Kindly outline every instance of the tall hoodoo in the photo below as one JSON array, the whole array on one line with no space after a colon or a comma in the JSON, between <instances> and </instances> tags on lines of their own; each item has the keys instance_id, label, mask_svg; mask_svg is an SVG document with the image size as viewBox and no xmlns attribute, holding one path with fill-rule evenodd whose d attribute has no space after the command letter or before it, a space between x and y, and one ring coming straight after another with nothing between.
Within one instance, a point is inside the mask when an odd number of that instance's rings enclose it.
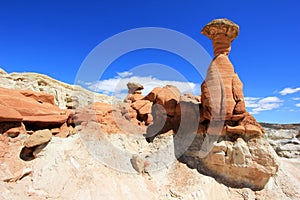
<instances>
[{"instance_id":1,"label":"tall hoodoo","mask_svg":"<svg viewBox=\"0 0 300 200\"><path fill-rule=\"evenodd\" d=\"M225 184L234 187L249 187L256 190L262 189L268 181L278 170L278 164L276 154L263 136L264 130L246 110L243 91L243 85L237 74L235 73L234 68L228 57L231 47L231 42L238 36L239 30L239 26L227 19L216 19L206 25L201 32L212 40L215 56L208 69L206 77L201 86L201 98L200 121L198 131L194 141L185 154L185 158L191 166L196 168L201 172L212 176L218 179L223 180Z\"/></svg>"},{"instance_id":2,"label":"tall hoodoo","mask_svg":"<svg viewBox=\"0 0 300 200\"><path fill-rule=\"evenodd\" d=\"M238 127L238 129L241 133L262 134L263 130L261 127L250 114L246 112L243 90L243 85L237 74L234 70L234 68L228 57L228 55L231 49L231 42L238 36L239 30L239 26L228 19L216 19L207 24L202 30L201 33L205 35L212 40L215 56L207 72L207 76L201 87L202 94L201 95L202 102L201 119L200 121L205 124L213 120L221 120L225 121L225 125L223 133L232 131L232 126ZM251 126L245 127L249 120L251 122Z\"/></svg>"},{"instance_id":3,"label":"tall hoodoo","mask_svg":"<svg viewBox=\"0 0 300 200\"><path fill-rule=\"evenodd\" d=\"M208 69L206 77L201 86L201 102L185 101L177 89L169 87L160 88L156 88L143 99L153 102L152 108L153 122L147 129L146 140L151 143L157 135L172 130L176 137L174 137L174 148L175 156L185 163L191 168L196 168L200 172L214 177L230 187L248 187L255 190L260 190L264 188L270 177L277 173L279 165L276 154L268 142L263 136L264 130L246 110L243 91L243 85L237 74L235 73L234 68L228 57L231 47L231 42L238 36L239 26L226 19L218 19L212 21L203 28L202 33L211 39L213 43L215 56Z\"/></svg>"}]
</instances>

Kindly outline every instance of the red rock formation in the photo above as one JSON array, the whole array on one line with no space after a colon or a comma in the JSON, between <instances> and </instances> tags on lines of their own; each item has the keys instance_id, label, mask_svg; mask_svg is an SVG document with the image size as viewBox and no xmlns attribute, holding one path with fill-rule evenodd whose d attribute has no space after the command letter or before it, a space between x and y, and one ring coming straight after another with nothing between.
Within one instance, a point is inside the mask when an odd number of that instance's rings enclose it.
<instances>
[{"instance_id":1,"label":"red rock formation","mask_svg":"<svg viewBox=\"0 0 300 200\"><path fill-rule=\"evenodd\" d=\"M126 98L124 99L124 103L120 105L120 107L122 115L124 115L126 119L133 122L138 125L148 125L152 123L152 119L151 110L152 104L149 100L145 99L143 95L142 96L142 91L144 88L141 84L132 82L127 83L128 90L128 94Z\"/></svg>"},{"instance_id":2,"label":"red rock formation","mask_svg":"<svg viewBox=\"0 0 300 200\"><path fill-rule=\"evenodd\" d=\"M148 142L152 142L157 135L168 132L170 130L176 133L179 131L182 133L194 132L197 130L199 122L200 97L196 97L190 94L186 94L182 96L180 92L177 87L170 85L161 88L159 87L155 88L146 96L142 99L132 103L130 107L137 111L137 115L133 115L134 119L136 118L141 121L145 120L145 124L147 125L151 124L147 128L146 138ZM147 117L145 119L141 117L143 115ZM152 123L148 123L149 119L150 118Z\"/></svg>"},{"instance_id":3,"label":"red rock formation","mask_svg":"<svg viewBox=\"0 0 300 200\"><path fill-rule=\"evenodd\" d=\"M23 96L31 98L37 101L37 102L44 103L48 103L52 105L54 105L54 96L49 94L37 92L34 92L30 90L19 90L19 91Z\"/></svg>"},{"instance_id":4,"label":"red rock formation","mask_svg":"<svg viewBox=\"0 0 300 200\"><path fill-rule=\"evenodd\" d=\"M124 101L124 102L128 103L132 103L143 98L144 96L142 95L142 91L144 88L141 84L133 82L129 82L127 85L128 89L128 94Z\"/></svg>"},{"instance_id":5,"label":"red rock formation","mask_svg":"<svg viewBox=\"0 0 300 200\"><path fill-rule=\"evenodd\" d=\"M154 104L161 105L164 109L167 115L171 117L174 117L176 112L176 106L180 100L181 93L180 92L177 87L170 85L168 85L160 89L159 87L153 89L144 99L153 102Z\"/></svg>"},{"instance_id":6,"label":"red rock formation","mask_svg":"<svg viewBox=\"0 0 300 200\"><path fill-rule=\"evenodd\" d=\"M126 118L127 114L129 115L128 110L130 107L132 110L132 112L136 114L136 111L132 108L131 108L130 104L124 103L119 106L118 105L114 106L110 104L99 102L95 102L95 103L83 108L76 110L74 117L74 121L76 125L80 125L85 126L89 123L91 124L96 122L100 124L101 130L104 133L114 134L115 133L142 133L144 128L138 125L140 124L135 123L134 119L137 121L137 118L130 118L132 117Z\"/></svg>"},{"instance_id":7,"label":"red rock formation","mask_svg":"<svg viewBox=\"0 0 300 200\"><path fill-rule=\"evenodd\" d=\"M49 142L51 140L52 134L50 130L46 129L42 130L40 130L33 133L33 134L26 138L26 140L24 142L24 146L28 148L36 146Z\"/></svg>"},{"instance_id":8,"label":"red rock formation","mask_svg":"<svg viewBox=\"0 0 300 200\"><path fill-rule=\"evenodd\" d=\"M234 187L249 187L255 190L263 188L271 176L275 174L278 170L278 163L276 158L276 154L265 138L261 137L263 132L262 127L258 124L253 116L246 112L243 90L243 84L236 73L228 57L233 39L238 35L239 27L227 19L222 19L213 21L203 28L202 33L208 36L213 42L215 52L215 56L208 70L206 79L201 86L201 104L200 106L197 98L182 97L178 89L173 86L169 86L153 89L144 99L153 102L152 110L153 122L147 129L146 140L150 143L159 134L172 130L176 134L174 137L174 145L175 155L191 167L216 178L227 185Z\"/></svg>"},{"instance_id":9,"label":"red rock formation","mask_svg":"<svg viewBox=\"0 0 300 200\"><path fill-rule=\"evenodd\" d=\"M24 160L31 160L35 158L37 153L39 153L44 147L44 143L50 140L52 134L57 136L64 137L76 133L75 129L73 128L74 124L72 117L73 114L71 110L61 110L58 106L54 105L54 98L52 95L24 90L17 90L0 88L0 136L1 138L5 137L14 139L20 143L20 137L16 137L20 134L31 134L24 143L25 147L20 151L20 158ZM40 131L40 129L52 129L45 131Z\"/></svg>"},{"instance_id":10,"label":"red rock formation","mask_svg":"<svg viewBox=\"0 0 300 200\"><path fill-rule=\"evenodd\" d=\"M237 133L235 132L259 135L263 133L262 127L246 111L243 90L243 85L237 74L235 73L234 68L228 57L231 47L231 42L238 36L239 26L226 19L217 19L206 25L201 32L203 34L210 38L213 42L215 58L208 69L206 78L201 87L201 100L202 106L200 123L201 121L203 127L207 127L210 121L224 121L227 126L226 132L231 133ZM251 121L250 125L245 126L248 122L246 121ZM203 128L204 132L207 132L206 128ZM208 133L211 134L219 134L217 133Z\"/></svg>"},{"instance_id":11,"label":"red rock formation","mask_svg":"<svg viewBox=\"0 0 300 200\"><path fill-rule=\"evenodd\" d=\"M255 190L260 190L265 186L271 176L273 176L278 170L279 165L274 151L266 139L262 137L263 129L250 114L246 112L243 91L242 92L243 85L235 71L228 57L231 46L231 42L238 36L239 27L232 22L226 19L218 19L211 22L203 28L202 33L210 38L213 42L215 56L208 70L206 79L201 86L201 99L202 107L200 115L200 126L198 130L198 134L194 134L195 138L187 152L184 153L183 159L191 168L197 168L200 172L214 177L229 186L234 187L249 187Z\"/></svg>"},{"instance_id":12,"label":"red rock formation","mask_svg":"<svg viewBox=\"0 0 300 200\"><path fill-rule=\"evenodd\" d=\"M22 121L27 124L34 124L38 126L58 125L62 125L66 121L68 117L66 113L53 104L54 103L54 99L52 95L45 94L41 94L36 92L25 91L19 90L13 90L2 88L0 88L0 104L2 104L2 108L15 110L14 114L19 113L22 117Z\"/></svg>"},{"instance_id":13,"label":"red rock formation","mask_svg":"<svg viewBox=\"0 0 300 200\"><path fill-rule=\"evenodd\" d=\"M173 121L179 119L176 116L176 107L180 100L180 96L181 94L179 90L174 86L168 85L160 89L159 87L153 89L144 99L149 101L153 103L152 109L153 123L147 129L146 138L148 142L152 142L156 136L162 133L168 132L170 130L176 131L180 125L180 121Z\"/></svg>"},{"instance_id":14,"label":"red rock formation","mask_svg":"<svg viewBox=\"0 0 300 200\"><path fill-rule=\"evenodd\" d=\"M0 122L5 122L9 123L16 122L23 122L28 130L32 129L37 130L40 128L50 128L59 127L68 121L71 111L60 110L58 106L54 105L54 97L51 95L42 93L34 92L27 90L14 90L10 89L0 88ZM22 127L20 124L15 127L10 128L17 128L17 129L12 129L9 133L15 132L15 133L19 132L17 127Z\"/></svg>"}]
</instances>

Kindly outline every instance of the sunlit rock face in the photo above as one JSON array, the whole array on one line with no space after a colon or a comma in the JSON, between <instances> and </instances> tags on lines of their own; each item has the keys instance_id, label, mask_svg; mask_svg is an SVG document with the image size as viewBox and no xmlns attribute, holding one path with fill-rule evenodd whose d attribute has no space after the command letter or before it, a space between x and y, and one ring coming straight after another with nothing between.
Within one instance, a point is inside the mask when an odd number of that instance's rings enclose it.
<instances>
[{"instance_id":1,"label":"sunlit rock face","mask_svg":"<svg viewBox=\"0 0 300 200\"><path fill-rule=\"evenodd\" d=\"M208 69L206 78L201 87L201 99L202 107L200 120L204 128L204 132L208 132L210 134L217 134L207 131L207 127L210 121L225 121L225 125L223 133L237 133L245 135L261 135L265 132L263 129L249 113L247 113L244 100L243 88L243 84L235 71L233 66L228 57L231 49L231 42L238 36L239 30L239 26L231 21L226 19L216 19L209 23L202 29L201 33L211 39L214 47L214 54L215 56L211 64Z\"/></svg>"},{"instance_id":2,"label":"sunlit rock face","mask_svg":"<svg viewBox=\"0 0 300 200\"><path fill-rule=\"evenodd\" d=\"M174 141L175 155L183 162L203 173L212 176L216 178L225 184L234 187L248 187L255 190L262 189L268 181L278 170L279 165L277 159L277 155L267 141L263 136L264 130L251 114L246 111L243 90L243 84L235 71L233 66L228 57L231 47L231 42L238 36L239 26L226 19L217 19L206 25L201 32L212 40L215 56L208 69L206 78L201 86L201 97L198 101L183 101L182 96L176 87L172 86L168 86L153 89L144 99L148 100L153 103L152 108L153 122L147 129L146 138L148 142L153 142L154 138L158 135L172 130L175 134ZM187 149L185 146L186 139L181 139L185 137L190 138L195 137ZM186 148L186 150L182 155L182 151ZM192 127L196 124L196 128Z\"/></svg>"},{"instance_id":3,"label":"sunlit rock face","mask_svg":"<svg viewBox=\"0 0 300 200\"><path fill-rule=\"evenodd\" d=\"M228 57L231 47L231 42L238 36L239 30L239 26L227 19L216 19L209 23L200 32L212 40L215 56L208 69L206 78L201 86L201 100L200 123L197 135L195 138L196 142L191 145L184 158L195 168L202 172L212 176L233 187L249 187L256 190L263 189L270 177L276 174L279 166L276 154L267 141L263 136L264 130L246 110L243 91L243 85Z\"/></svg>"}]
</instances>

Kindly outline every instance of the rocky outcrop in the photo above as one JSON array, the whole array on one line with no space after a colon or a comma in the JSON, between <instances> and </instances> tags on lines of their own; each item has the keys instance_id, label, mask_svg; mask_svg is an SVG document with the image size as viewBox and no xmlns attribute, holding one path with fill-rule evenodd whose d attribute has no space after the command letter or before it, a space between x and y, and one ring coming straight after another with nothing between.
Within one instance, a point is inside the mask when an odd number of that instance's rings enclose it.
<instances>
[{"instance_id":1,"label":"rocky outcrop","mask_svg":"<svg viewBox=\"0 0 300 200\"><path fill-rule=\"evenodd\" d=\"M53 100L55 105L62 109L79 107L82 106L86 106L94 102L104 102L111 103L119 100L115 98L104 95L91 92L77 85L71 85L61 82L43 74L23 72L25 73L13 73L7 74L4 70L0 68L1 71L0 76L0 87L11 89L28 90L36 92L40 92L54 96Z\"/></svg>"},{"instance_id":2,"label":"rocky outcrop","mask_svg":"<svg viewBox=\"0 0 300 200\"><path fill-rule=\"evenodd\" d=\"M151 143L157 135L173 130L174 134L174 147L176 157L193 168L197 168L201 172L207 174L216 178L225 184L235 187L248 187L254 190L261 190L267 183L270 178L278 171L279 165L276 154L267 141L263 136L264 130L256 121L255 118L246 112L243 90L243 84L236 73L228 57L231 47L231 43L238 35L239 27L232 22L226 19L214 20L203 28L202 33L212 39L215 52L215 56L208 70L205 80L201 86L201 104L197 102L197 98L190 98L192 101L184 101L178 89L173 86L168 86L153 89L144 99L153 102L152 110L153 122L147 129L146 140Z\"/></svg>"},{"instance_id":3,"label":"rocky outcrop","mask_svg":"<svg viewBox=\"0 0 300 200\"><path fill-rule=\"evenodd\" d=\"M263 190L259 191L253 191L248 188L232 188L222 184L211 177L202 174L177 161L176 159L160 168L143 174L138 174L131 165L129 156L128 161L128 167L132 167L132 172L126 173L118 171L110 165L105 165L94 157L87 149L82 140L82 136L78 134L64 139L53 137L46 147L41 151L36 159L29 162L25 162L18 158L18 151L22 146L22 139L19 141L12 141L5 137L6 141L2 141L0 134L0 152L4 150L7 151L2 158L0 153L0 192L0 199L78 199L83 199L87 198L94 199L125 199L164 199L168 200L181 199L189 199L194 200L205 199L209 200L222 199L242 200L245 199L272 199L276 200L287 199L299 199L300 191L298 179L299 175L297 168L300 163L297 161L282 159L281 169L276 177L271 179ZM172 140L172 136L164 137L159 140L154 141L155 145L147 143L142 135L112 134L105 138L118 149L122 149L133 152L144 159L144 154L154 152L165 148ZM112 163L116 165L120 164L122 160L115 156L115 152L108 155ZM161 158L164 161L168 160L171 156L167 155ZM108 153L102 150L99 153L104 156ZM156 162L150 162L150 167L155 166ZM100 149L101 146L94 146ZM6 145L4 149L2 145ZM89 133L93 134L90 130Z\"/></svg>"},{"instance_id":4,"label":"rocky outcrop","mask_svg":"<svg viewBox=\"0 0 300 200\"><path fill-rule=\"evenodd\" d=\"M1 112L2 113L8 112L8 117L3 116L4 119L0 120L3 121L10 122L21 121L24 123L28 130L32 129L36 130L40 128L49 127L59 127L66 122L70 115L70 113L65 110L62 110L58 107L54 105L54 96L47 94L34 92L27 90L15 90L0 88L0 104L2 109Z\"/></svg>"},{"instance_id":5,"label":"rocky outcrop","mask_svg":"<svg viewBox=\"0 0 300 200\"><path fill-rule=\"evenodd\" d=\"M19 90L0 88L0 134L7 137L16 138L20 135L29 135L27 139L24 143L25 146L22 150L20 156L23 160L30 160L37 156L36 155L52 137L54 135L61 137L66 137L74 133L73 112L70 110L61 110L58 106L54 105L54 97L50 94L35 92L28 90Z\"/></svg>"},{"instance_id":6,"label":"rocky outcrop","mask_svg":"<svg viewBox=\"0 0 300 200\"><path fill-rule=\"evenodd\" d=\"M269 142L276 152L280 157L291 158L300 158L300 141L298 137L297 139L297 134L299 134L299 130L300 126L299 124L268 124L264 123L263 125L265 129L267 138Z\"/></svg>"},{"instance_id":7,"label":"rocky outcrop","mask_svg":"<svg viewBox=\"0 0 300 200\"><path fill-rule=\"evenodd\" d=\"M193 143L181 159L192 168L196 168L202 173L212 176L229 186L237 188L248 187L254 190L259 190L263 189L273 175L278 171L279 167L277 156L273 149L264 138L253 138L246 140L240 137L235 139L228 137L221 137L211 146L205 142L206 138L200 135L196 135ZM203 149L210 149L207 153ZM214 136L206 136L210 138Z\"/></svg>"},{"instance_id":8,"label":"rocky outcrop","mask_svg":"<svg viewBox=\"0 0 300 200\"><path fill-rule=\"evenodd\" d=\"M153 103L152 109L153 123L147 129L147 131L146 138L148 142L153 142L154 138L158 135L162 133L168 132L170 130L177 130L180 123L180 121L174 121L174 119L177 119L176 114L176 107L180 100L180 95L181 95L180 91L174 86L168 85L160 89L159 87L153 89L144 99L149 101Z\"/></svg>"},{"instance_id":9,"label":"rocky outcrop","mask_svg":"<svg viewBox=\"0 0 300 200\"><path fill-rule=\"evenodd\" d=\"M126 98L124 99L124 103L120 104L120 107L122 115L128 120L134 122L135 124L142 125L147 125L151 124L153 119L152 120L151 110L152 104L149 100L145 99L143 95L142 96L142 91L144 88L141 84L133 82L129 82L127 85L128 89L128 94Z\"/></svg>"},{"instance_id":10,"label":"rocky outcrop","mask_svg":"<svg viewBox=\"0 0 300 200\"><path fill-rule=\"evenodd\" d=\"M99 124L101 129L101 132L110 134L121 133L129 133L134 134L143 133L145 128L144 126L140 126L139 123L134 123L130 117L129 119L124 116L124 107L123 110L121 105L125 104L117 105L113 105L101 102L96 102L88 106L80 108L75 110L75 113L73 117L75 125L84 127L90 122L95 122ZM130 108L130 106L126 104Z\"/></svg>"}]
</instances>

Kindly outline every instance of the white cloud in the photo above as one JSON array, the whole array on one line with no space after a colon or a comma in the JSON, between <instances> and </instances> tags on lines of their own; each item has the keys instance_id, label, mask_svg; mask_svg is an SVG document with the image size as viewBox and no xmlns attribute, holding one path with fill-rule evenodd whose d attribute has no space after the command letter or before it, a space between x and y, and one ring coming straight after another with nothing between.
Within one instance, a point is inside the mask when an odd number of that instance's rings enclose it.
<instances>
[{"instance_id":1,"label":"white cloud","mask_svg":"<svg viewBox=\"0 0 300 200\"><path fill-rule=\"evenodd\" d=\"M300 91L300 87L296 88L285 88L279 92L282 96L283 95L292 94L297 92Z\"/></svg>"},{"instance_id":2,"label":"white cloud","mask_svg":"<svg viewBox=\"0 0 300 200\"><path fill-rule=\"evenodd\" d=\"M299 101L300 99L300 97L294 97L296 98L292 98L292 100Z\"/></svg>"},{"instance_id":3,"label":"white cloud","mask_svg":"<svg viewBox=\"0 0 300 200\"><path fill-rule=\"evenodd\" d=\"M268 97L264 98L260 100L259 101L260 104L277 103L282 102L282 100L281 100L277 97Z\"/></svg>"},{"instance_id":4,"label":"white cloud","mask_svg":"<svg viewBox=\"0 0 300 200\"><path fill-rule=\"evenodd\" d=\"M246 97L244 98L246 106L246 107L251 108L253 108L258 107L257 100L259 100L259 98L253 97Z\"/></svg>"},{"instance_id":5,"label":"white cloud","mask_svg":"<svg viewBox=\"0 0 300 200\"><path fill-rule=\"evenodd\" d=\"M128 71L123 71L125 72L119 72L117 73L119 77L123 78L128 77L133 75L133 73Z\"/></svg>"},{"instance_id":6,"label":"white cloud","mask_svg":"<svg viewBox=\"0 0 300 200\"><path fill-rule=\"evenodd\" d=\"M261 98L255 97L245 97L244 100L247 101L255 101Z\"/></svg>"},{"instance_id":7,"label":"white cloud","mask_svg":"<svg viewBox=\"0 0 300 200\"><path fill-rule=\"evenodd\" d=\"M294 105L297 107L300 107L300 103L298 103Z\"/></svg>"},{"instance_id":8,"label":"white cloud","mask_svg":"<svg viewBox=\"0 0 300 200\"><path fill-rule=\"evenodd\" d=\"M258 114L262 111L272 110L280 107L282 100L277 97L270 97L262 98L250 97L246 97L245 99L246 107L253 109L249 112L252 114Z\"/></svg>"},{"instance_id":9,"label":"white cloud","mask_svg":"<svg viewBox=\"0 0 300 200\"><path fill-rule=\"evenodd\" d=\"M119 98L124 98L127 94L128 90L127 85L128 82L137 82L143 85L144 87L143 94L145 95L149 93L153 88L158 87L162 87L166 85L173 85L177 87L182 93L190 92L191 93L200 95L200 85L195 83L190 82L170 81L164 80L160 80L154 77L148 76L143 77L137 76L132 76L132 73L123 72L117 74L120 75L113 78L98 81L91 83L85 84L89 87L88 88L94 91L116 96Z\"/></svg>"}]
</instances>

